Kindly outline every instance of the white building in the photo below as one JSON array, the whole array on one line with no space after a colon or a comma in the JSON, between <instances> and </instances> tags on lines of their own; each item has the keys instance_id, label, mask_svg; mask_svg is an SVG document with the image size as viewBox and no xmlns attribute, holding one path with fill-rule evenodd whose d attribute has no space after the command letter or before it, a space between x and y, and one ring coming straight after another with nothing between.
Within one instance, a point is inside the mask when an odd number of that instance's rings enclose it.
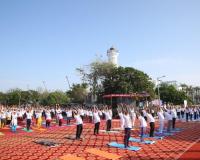
<instances>
[{"instance_id":1,"label":"white building","mask_svg":"<svg viewBox=\"0 0 200 160\"><path fill-rule=\"evenodd\" d=\"M119 53L117 49L113 47L111 47L108 51L107 49L108 62L109 62L117 66L118 68L118 57Z\"/></svg>"}]
</instances>

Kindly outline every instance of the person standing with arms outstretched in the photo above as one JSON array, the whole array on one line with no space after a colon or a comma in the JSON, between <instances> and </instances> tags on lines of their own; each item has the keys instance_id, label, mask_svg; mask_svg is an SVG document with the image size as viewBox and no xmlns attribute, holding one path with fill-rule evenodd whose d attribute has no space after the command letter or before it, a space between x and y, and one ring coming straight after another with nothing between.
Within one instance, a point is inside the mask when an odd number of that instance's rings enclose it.
<instances>
[{"instance_id":1,"label":"person standing with arms outstretched","mask_svg":"<svg viewBox=\"0 0 200 160\"><path fill-rule=\"evenodd\" d=\"M93 115L93 119L95 126L94 131L94 135L95 135L99 134L100 120L100 118L98 110L95 108L94 107Z\"/></svg>"},{"instance_id":2,"label":"person standing with arms outstretched","mask_svg":"<svg viewBox=\"0 0 200 160\"><path fill-rule=\"evenodd\" d=\"M157 112L159 123L159 133L162 134L163 132L164 126L164 122L165 118L164 117L163 111L160 106L159 108L158 106L158 112Z\"/></svg>"},{"instance_id":3,"label":"person standing with arms outstretched","mask_svg":"<svg viewBox=\"0 0 200 160\"><path fill-rule=\"evenodd\" d=\"M73 114L74 112L74 117L76 121L77 128L76 133L76 139L79 140L81 136L83 128L83 121L81 117L78 113L78 111L74 110Z\"/></svg>"},{"instance_id":4,"label":"person standing with arms outstretched","mask_svg":"<svg viewBox=\"0 0 200 160\"><path fill-rule=\"evenodd\" d=\"M27 109L26 116L26 128L28 132L30 129L32 118L32 114L29 109L28 111Z\"/></svg>"},{"instance_id":5,"label":"person standing with arms outstretched","mask_svg":"<svg viewBox=\"0 0 200 160\"><path fill-rule=\"evenodd\" d=\"M129 147L129 139L131 135L132 123L131 117L130 116L127 110L127 109L123 112L124 122L124 134L125 132L124 139L124 144L125 148Z\"/></svg>"},{"instance_id":6,"label":"person standing with arms outstretched","mask_svg":"<svg viewBox=\"0 0 200 160\"><path fill-rule=\"evenodd\" d=\"M146 113L148 121L150 126L150 130L149 137L154 137L155 121L155 120L153 116L152 115L148 109L147 115Z\"/></svg>"}]
</instances>

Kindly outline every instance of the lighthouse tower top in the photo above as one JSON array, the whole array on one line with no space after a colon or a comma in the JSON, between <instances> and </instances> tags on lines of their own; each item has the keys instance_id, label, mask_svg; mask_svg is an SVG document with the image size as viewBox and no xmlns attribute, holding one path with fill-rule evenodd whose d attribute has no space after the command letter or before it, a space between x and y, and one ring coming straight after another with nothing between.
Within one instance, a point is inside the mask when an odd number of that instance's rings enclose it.
<instances>
[{"instance_id":1,"label":"lighthouse tower top","mask_svg":"<svg viewBox=\"0 0 200 160\"><path fill-rule=\"evenodd\" d=\"M109 62L117 66L118 66L118 57L119 53L117 49L112 46L111 48L107 50L108 62Z\"/></svg>"}]
</instances>

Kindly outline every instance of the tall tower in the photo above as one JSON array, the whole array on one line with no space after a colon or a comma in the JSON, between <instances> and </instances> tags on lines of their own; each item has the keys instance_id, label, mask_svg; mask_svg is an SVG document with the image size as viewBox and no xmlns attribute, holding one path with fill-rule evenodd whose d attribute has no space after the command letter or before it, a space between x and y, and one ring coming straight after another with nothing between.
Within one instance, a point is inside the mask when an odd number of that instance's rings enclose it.
<instances>
[{"instance_id":1,"label":"tall tower","mask_svg":"<svg viewBox=\"0 0 200 160\"><path fill-rule=\"evenodd\" d=\"M119 53L117 49L112 46L108 51L107 49L108 62L109 62L117 66L118 68L118 57Z\"/></svg>"}]
</instances>

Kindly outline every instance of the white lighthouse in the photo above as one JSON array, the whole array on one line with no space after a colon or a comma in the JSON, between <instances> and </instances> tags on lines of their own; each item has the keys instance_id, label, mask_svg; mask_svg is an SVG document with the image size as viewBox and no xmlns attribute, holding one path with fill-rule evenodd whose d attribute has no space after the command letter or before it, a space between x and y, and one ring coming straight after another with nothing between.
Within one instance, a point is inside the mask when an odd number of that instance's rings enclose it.
<instances>
[{"instance_id":1,"label":"white lighthouse","mask_svg":"<svg viewBox=\"0 0 200 160\"><path fill-rule=\"evenodd\" d=\"M109 62L117 66L118 68L118 57L119 53L117 49L112 46L108 51L107 49L108 62Z\"/></svg>"}]
</instances>

